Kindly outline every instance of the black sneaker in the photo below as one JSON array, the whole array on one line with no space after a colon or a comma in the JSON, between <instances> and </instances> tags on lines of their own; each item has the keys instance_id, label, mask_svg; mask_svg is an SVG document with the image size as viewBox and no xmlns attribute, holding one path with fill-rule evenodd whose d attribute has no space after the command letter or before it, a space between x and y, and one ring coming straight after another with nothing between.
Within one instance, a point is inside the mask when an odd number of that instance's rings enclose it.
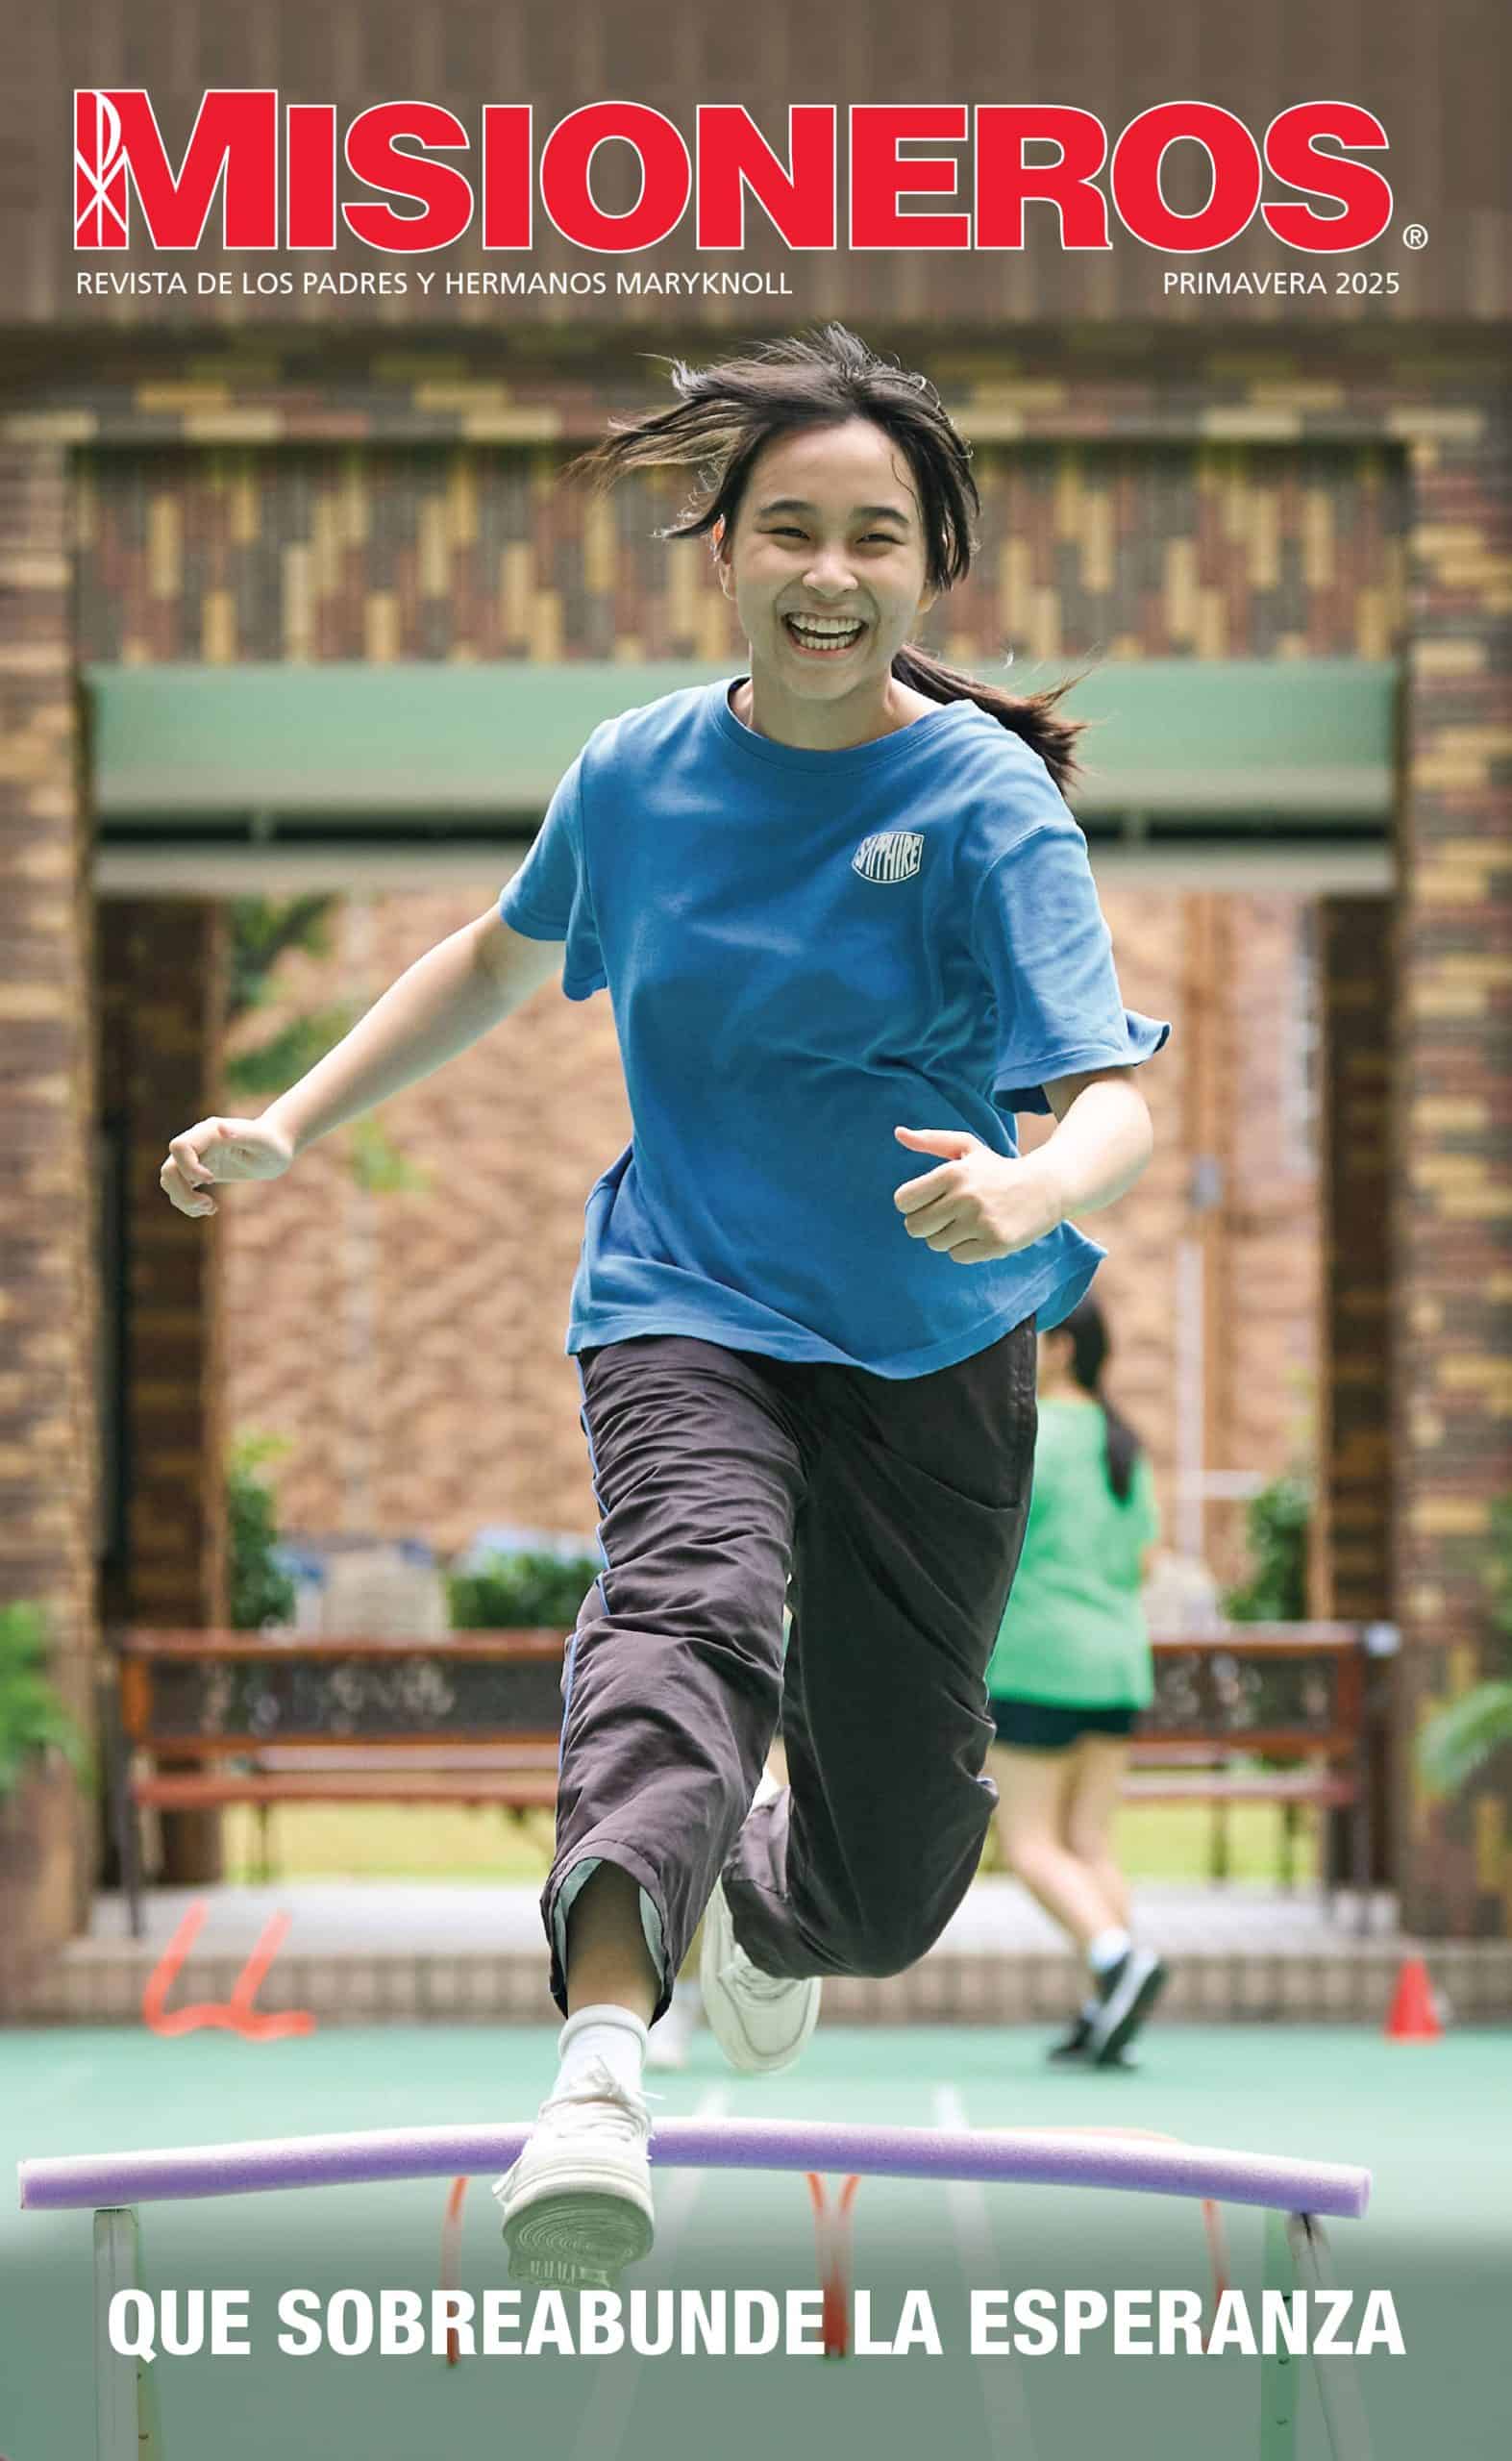
<instances>
[{"instance_id":1,"label":"black sneaker","mask_svg":"<svg viewBox=\"0 0 1512 2461\"><path fill-rule=\"evenodd\" d=\"M1092 2064L1102 2066L1119 2064L1122 2053L1154 2005L1168 1979L1168 1970L1154 1951L1135 1946L1099 1979L1101 2005L1090 2025L1083 2056Z\"/></svg>"}]
</instances>

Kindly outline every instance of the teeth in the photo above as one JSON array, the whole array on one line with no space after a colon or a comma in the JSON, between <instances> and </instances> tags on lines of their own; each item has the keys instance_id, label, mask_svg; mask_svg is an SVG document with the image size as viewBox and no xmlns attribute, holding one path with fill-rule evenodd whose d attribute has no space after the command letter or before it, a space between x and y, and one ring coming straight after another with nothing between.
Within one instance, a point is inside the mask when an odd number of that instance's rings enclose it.
<instances>
[{"instance_id":1,"label":"teeth","mask_svg":"<svg viewBox=\"0 0 1512 2461\"><path fill-rule=\"evenodd\" d=\"M855 638L864 626L858 621L827 621L820 619L787 617L787 621L800 637L828 645L835 645Z\"/></svg>"}]
</instances>

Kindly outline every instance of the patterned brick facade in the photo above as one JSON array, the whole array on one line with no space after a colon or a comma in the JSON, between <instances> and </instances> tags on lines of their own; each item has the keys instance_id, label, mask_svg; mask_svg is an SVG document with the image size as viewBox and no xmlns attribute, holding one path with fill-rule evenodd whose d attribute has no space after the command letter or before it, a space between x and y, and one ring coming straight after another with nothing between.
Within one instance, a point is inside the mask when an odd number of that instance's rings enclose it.
<instances>
[{"instance_id":1,"label":"patterned brick facade","mask_svg":"<svg viewBox=\"0 0 1512 2461\"><path fill-rule=\"evenodd\" d=\"M98 1004L101 1118L119 1124L122 1178L125 1353L121 1435L126 1494L122 1551L102 1580L103 1618L188 1629L225 1625L228 1538L224 1480L204 1477L204 1463L224 1459L230 1425L222 1276L196 1225L163 1202L159 1176L164 1156L163 1116L186 1126L215 1108L213 1081L225 1000L227 918L224 908L191 900L102 902L100 911ZM179 1812L163 1820L165 1872L186 1884L219 1875L219 1818Z\"/></svg>"},{"instance_id":2,"label":"patterned brick facade","mask_svg":"<svg viewBox=\"0 0 1512 2461\"><path fill-rule=\"evenodd\" d=\"M91 1551L96 1507L93 1412L95 1305L90 1202L95 1089L89 977L94 910L81 822L80 749L69 635L69 485L65 453L57 444L0 443L0 1602L31 1600L48 1619L53 1679L86 1734L93 1729L95 1618ZM59 1765L37 1769L13 1805L0 1852L0 2009L43 1950L70 1934L86 1906L93 1858L87 1804Z\"/></svg>"},{"instance_id":3,"label":"patterned brick facade","mask_svg":"<svg viewBox=\"0 0 1512 2461\"><path fill-rule=\"evenodd\" d=\"M1391 908L1381 900L1332 898L1319 904L1319 932L1323 1102L1327 1130L1320 1159L1322 1243L1321 1336L1331 1366L1320 1395L1318 1530L1311 1567L1314 1611L1321 1617L1366 1621L1381 1615L1391 1595L1393 1511L1389 1381L1384 1372L1392 1342L1390 1229L1392 1182L1391 1047L1382 1028L1391 1001Z\"/></svg>"},{"instance_id":4,"label":"patterned brick facade","mask_svg":"<svg viewBox=\"0 0 1512 2461\"><path fill-rule=\"evenodd\" d=\"M1397 1470L1391 1440L1391 1359L1394 1331L1391 1230L1394 1069L1391 1032L1393 907L1383 898L1324 898L1317 907L1319 1088L1324 1133L1319 1156L1321 1275L1318 1336L1326 1371L1318 1380L1316 1516L1309 1563L1309 1606L1317 1617L1372 1623L1394 1613L1394 1541ZM1375 1877L1387 1881L1409 1863L1403 1787L1408 1781L1409 1745L1398 1717L1377 1721L1371 1772ZM1375 1668L1372 1678L1393 1702L1400 1684L1400 1662Z\"/></svg>"},{"instance_id":5,"label":"patterned brick facade","mask_svg":"<svg viewBox=\"0 0 1512 2461\"><path fill-rule=\"evenodd\" d=\"M490 450L458 442L434 449L211 446L188 455L138 448L80 455L76 568L82 658L125 663L513 659L722 659L742 650L733 609L708 581L706 547L659 542L687 492L672 474L634 474L607 503L561 481L561 446ZM1397 649L1404 584L1400 458L1377 444L1335 445L1324 439L1150 447L1108 436L1075 444L977 448L983 555L925 628L928 643L946 657L1054 659L1387 657ZM979 415L987 388L979 366L966 397ZM175 387L154 388L165 410Z\"/></svg>"},{"instance_id":6,"label":"patterned brick facade","mask_svg":"<svg viewBox=\"0 0 1512 2461\"><path fill-rule=\"evenodd\" d=\"M1490 1506L1509 1489L1508 1420L1512 1418L1512 1201L1507 1173L1512 1104L1512 859L1506 790L1512 755L1512 703L1507 681L1508 584L1512 575L1512 460L1503 399L1478 427L1415 442L1407 729L1410 789L1403 801L1396 949L1397 1106L1393 1147L1394 1431L1398 1475L1394 1533L1396 1598L1411 1646L1402 1663L1403 1745L1436 1703L1458 1695L1491 1666L1488 1599ZM1505 1933L1512 1922L1512 1756L1508 1753L1446 1806L1425 1804L1403 1770L1404 1817L1414 1841L1404 1898L1407 1919L1427 1932Z\"/></svg>"}]
</instances>

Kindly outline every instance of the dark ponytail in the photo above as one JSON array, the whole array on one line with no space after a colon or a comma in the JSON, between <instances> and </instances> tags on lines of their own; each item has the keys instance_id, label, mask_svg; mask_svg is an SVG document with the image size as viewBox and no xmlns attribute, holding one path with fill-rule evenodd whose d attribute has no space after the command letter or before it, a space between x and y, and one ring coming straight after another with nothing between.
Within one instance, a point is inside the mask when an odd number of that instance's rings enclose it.
<instances>
[{"instance_id":1,"label":"dark ponytail","mask_svg":"<svg viewBox=\"0 0 1512 2461\"><path fill-rule=\"evenodd\" d=\"M697 472L697 490L678 521L656 534L667 539L707 534L722 521L726 538L732 531L753 463L763 447L780 436L862 418L880 429L905 455L916 488L926 538L928 584L945 592L968 573L976 544L971 526L980 502L970 466L971 453L928 378L879 357L843 325L831 323L805 335L761 342L701 370L669 359L676 407L612 422L607 437L567 465L567 477L584 476L601 493L631 469L684 464ZM1057 704L1081 677L1022 698L1001 692L906 642L894 659L892 672L898 681L939 703L969 699L1040 756L1058 791L1067 792L1077 774L1075 744L1084 723L1058 715Z\"/></svg>"},{"instance_id":2,"label":"dark ponytail","mask_svg":"<svg viewBox=\"0 0 1512 2461\"><path fill-rule=\"evenodd\" d=\"M1104 1416L1107 1472L1114 1495L1122 1504L1129 1495L1135 1462L1142 1449L1140 1437L1101 1390L1101 1377L1110 1347L1105 1322L1096 1302L1089 1297L1082 1300L1053 1330L1070 1337L1072 1345L1071 1372L1078 1385L1100 1404Z\"/></svg>"},{"instance_id":3,"label":"dark ponytail","mask_svg":"<svg viewBox=\"0 0 1512 2461\"><path fill-rule=\"evenodd\" d=\"M1078 771L1073 748L1086 722L1057 716L1056 703L1083 678L1078 674L1041 693L1014 698L953 669L911 643L905 643L894 659L891 671L898 680L941 704L968 698L1006 729L1017 733L1043 761L1057 790L1065 794L1075 782Z\"/></svg>"}]
</instances>

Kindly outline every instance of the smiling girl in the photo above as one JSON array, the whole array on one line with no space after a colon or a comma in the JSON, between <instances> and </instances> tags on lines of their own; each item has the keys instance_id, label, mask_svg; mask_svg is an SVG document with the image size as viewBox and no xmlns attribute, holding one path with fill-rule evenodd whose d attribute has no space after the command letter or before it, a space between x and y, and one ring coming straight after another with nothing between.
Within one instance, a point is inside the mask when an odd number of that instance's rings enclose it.
<instances>
[{"instance_id":1,"label":"smiling girl","mask_svg":"<svg viewBox=\"0 0 1512 2461\"><path fill-rule=\"evenodd\" d=\"M697 492L670 537L706 537L749 645L749 672L672 694L597 727L558 787L529 856L490 912L418 961L335 1051L256 1122L207 1121L172 1142L161 1184L185 1211L210 1211L209 1180L274 1175L313 1140L473 1042L558 966L569 999L610 991L633 1138L590 1192L569 1325L607 1559L566 1653L556 1855L541 1902L562 2027L558 2076L518 2161L498 2186L514 2279L604 2283L652 2244L643 2055L702 1913L704 2005L726 2055L746 2072L787 2067L814 2028L822 1976L896 1974L933 1943L969 1887L994 1808L984 1676L1025 1532L1035 1432L1035 1330L1069 1312L1103 1253L1070 1223L1130 1188L1151 1156L1151 1119L1131 1074L1169 1030L1124 1009L1081 834L1062 800L1077 731L1049 695L1017 701L936 663L909 636L936 597L969 571L978 501L967 448L931 386L833 325L696 370L673 362L674 406L617 426L579 467L603 487L635 467L692 469ZM1017 1111L1054 1112L1054 1133L1021 1159ZM762 1777L780 1728L790 1783Z\"/></svg>"}]
</instances>

